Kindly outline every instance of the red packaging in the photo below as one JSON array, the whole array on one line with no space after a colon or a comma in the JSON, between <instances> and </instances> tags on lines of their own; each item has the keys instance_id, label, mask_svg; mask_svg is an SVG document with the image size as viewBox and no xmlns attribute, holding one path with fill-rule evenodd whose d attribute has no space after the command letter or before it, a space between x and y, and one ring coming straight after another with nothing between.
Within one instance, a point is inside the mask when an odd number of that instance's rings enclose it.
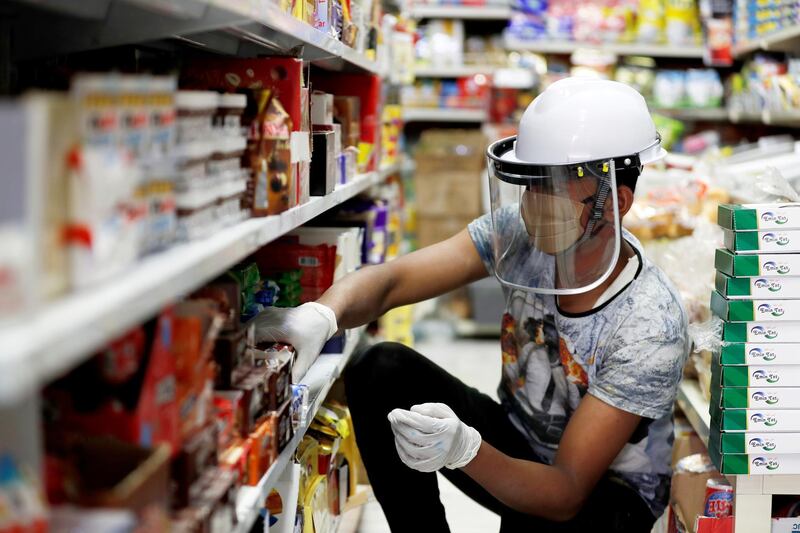
<instances>
[{"instance_id":1,"label":"red packaging","mask_svg":"<svg viewBox=\"0 0 800 533\"><path fill-rule=\"evenodd\" d=\"M734 529L734 517L730 516L721 518L717 518L698 516L697 518L695 530L696 533L733 533Z\"/></svg>"},{"instance_id":2,"label":"red packaging","mask_svg":"<svg viewBox=\"0 0 800 533\"><path fill-rule=\"evenodd\" d=\"M220 449L227 449L241 434L243 425L244 413L244 408L243 403L244 397L244 393L240 391L215 391L213 400L215 419L217 426L219 440L218 445Z\"/></svg>"},{"instance_id":3,"label":"red packaging","mask_svg":"<svg viewBox=\"0 0 800 533\"><path fill-rule=\"evenodd\" d=\"M721 518L733 515L733 497L734 493L733 488L726 480L717 478L709 478L706 483L706 491L704 511L704 515L710 517Z\"/></svg>"},{"instance_id":4,"label":"red packaging","mask_svg":"<svg viewBox=\"0 0 800 533\"><path fill-rule=\"evenodd\" d=\"M288 237L263 247L255 253L253 257L264 277L298 269L302 270L301 283L303 287L313 287L327 289L332 285L336 259L336 247L324 244L315 246L303 245L299 244L296 237Z\"/></svg>"}]
</instances>

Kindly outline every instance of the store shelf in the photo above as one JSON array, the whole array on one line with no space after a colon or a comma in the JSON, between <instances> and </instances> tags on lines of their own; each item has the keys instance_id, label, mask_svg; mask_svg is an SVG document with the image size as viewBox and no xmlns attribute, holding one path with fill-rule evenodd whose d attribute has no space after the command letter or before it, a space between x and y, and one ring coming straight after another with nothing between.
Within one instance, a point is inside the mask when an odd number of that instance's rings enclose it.
<instances>
[{"instance_id":1,"label":"store shelf","mask_svg":"<svg viewBox=\"0 0 800 533\"><path fill-rule=\"evenodd\" d=\"M800 50L800 26L794 26L773 33L769 35L753 40L734 45L733 50L733 55L738 58L748 54L759 50L770 51L796 51Z\"/></svg>"},{"instance_id":2,"label":"store shelf","mask_svg":"<svg viewBox=\"0 0 800 533\"><path fill-rule=\"evenodd\" d=\"M511 18L512 12L510 6L469 6L447 5L413 5L407 13L410 18L417 19L468 19L491 20L507 20Z\"/></svg>"},{"instance_id":3,"label":"store shelf","mask_svg":"<svg viewBox=\"0 0 800 533\"><path fill-rule=\"evenodd\" d=\"M472 76L478 74L493 74L498 67L487 65L464 65L460 66L436 67L415 67L415 76L418 78L455 78Z\"/></svg>"},{"instance_id":4,"label":"store shelf","mask_svg":"<svg viewBox=\"0 0 800 533\"><path fill-rule=\"evenodd\" d=\"M205 239L179 245L144 259L107 283L68 295L0 329L0 405L9 404L32 389L64 373L84 360L105 343L152 316L165 306L214 278L264 245L362 192L402 168L400 162L378 171L361 175L352 182L338 187L332 194L322 197L314 197L307 203L275 216L247 220Z\"/></svg>"},{"instance_id":5,"label":"store shelf","mask_svg":"<svg viewBox=\"0 0 800 533\"><path fill-rule=\"evenodd\" d=\"M301 382L309 387L309 408L305 423L299 427L290 441L256 486L240 488L237 501L237 514L240 525L235 529L235 533L249 533L266 498L293 457L296 450L336 379L340 376L365 330L364 326L353 330L348 330L344 353L340 354L321 354L309 369Z\"/></svg>"},{"instance_id":6,"label":"store shelf","mask_svg":"<svg viewBox=\"0 0 800 533\"><path fill-rule=\"evenodd\" d=\"M658 109L653 109L653 113L657 113L681 120L690 121L715 121L722 122L731 120L728 110L724 108L692 109Z\"/></svg>"},{"instance_id":7,"label":"store shelf","mask_svg":"<svg viewBox=\"0 0 800 533\"><path fill-rule=\"evenodd\" d=\"M706 444L708 442L710 422L709 404L703 396L697 380L685 379L680 383L677 398L677 404L684 413L695 431Z\"/></svg>"},{"instance_id":8,"label":"store shelf","mask_svg":"<svg viewBox=\"0 0 800 533\"><path fill-rule=\"evenodd\" d=\"M620 55L638 55L652 57L692 58L703 58L704 49L699 46L677 46L631 43L583 43L568 41L538 40L521 40L505 36L505 47L510 50L558 54L569 54L579 49L586 48L598 49Z\"/></svg>"},{"instance_id":9,"label":"store shelf","mask_svg":"<svg viewBox=\"0 0 800 533\"><path fill-rule=\"evenodd\" d=\"M730 110L729 115L730 121L736 123L762 123L767 125L792 127L796 126L800 126L800 110L796 111L774 111L766 110L759 113L745 112Z\"/></svg>"},{"instance_id":10,"label":"store shelf","mask_svg":"<svg viewBox=\"0 0 800 533\"><path fill-rule=\"evenodd\" d=\"M449 109L441 108L403 108L403 119L406 123L411 122L449 122L456 123L485 122L488 118L488 114L485 110L479 109L463 109L453 108Z\"/></svg>"},{"instance_id":11,"label":"store shelf","mask_svg":"<svg viewBox=\"0 0 800 533\"><path fill-rule=\"evenodd\" d=\"M16 60L22 60L123 45L171 39L203 49L241 57L253 57L270 52L279 52L283 55L291 51L306 60L328 69L364 71L379 74L377 64L343 43L282 11L277 3L270 0L252 0L248 2L231 2L227 0L96 0L89 3L95 8L89 11L81 2L58 2L54 0L22 0L17 3L13 48Z\"/></svg>"}]
</instances>

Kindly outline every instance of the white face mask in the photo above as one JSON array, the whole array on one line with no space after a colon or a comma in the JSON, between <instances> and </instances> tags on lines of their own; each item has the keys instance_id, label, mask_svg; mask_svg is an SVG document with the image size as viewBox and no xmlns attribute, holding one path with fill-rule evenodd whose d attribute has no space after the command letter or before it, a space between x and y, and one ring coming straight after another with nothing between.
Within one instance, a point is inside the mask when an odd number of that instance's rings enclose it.
<instances>
[{"instance_id":1,"label":"white face mask","mask_svg":"<svg viewBox=\"0 0 800 533\"><path fill-rule=\"evenodd\" d=\"M536 248L549 255L555 255L563 252L575 244L584 232L581 219L585 205L565 197L533 192L526 190L523 194L520 207L520 212L527 230Z\"/></svg>"}]
</instances>

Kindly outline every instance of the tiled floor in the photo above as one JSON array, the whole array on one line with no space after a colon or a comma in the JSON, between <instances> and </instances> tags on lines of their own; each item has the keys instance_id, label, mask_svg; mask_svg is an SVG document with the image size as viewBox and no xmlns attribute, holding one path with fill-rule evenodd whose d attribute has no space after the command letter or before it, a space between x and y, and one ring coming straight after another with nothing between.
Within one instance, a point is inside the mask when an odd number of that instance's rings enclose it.
<instances>
[{"instance_id":1,"label":"tiled floor","mask_svg":"<svg viewBox=\"0 0 800 533\"><path fill-rule=\"evenodd\" d=\"M500 349L498 340L477 341L473 340L448 340L444 341L417 343L416 349L463 381L496 398L496 389L500 375ZM471 500L439 474L440 492L442 501L445 507L451 530L455 533L490 533L499 529L500 518ZM358 533L386 533L390 531L379 504L373 499L364 507Z\"/></svg>"}]
</instances>

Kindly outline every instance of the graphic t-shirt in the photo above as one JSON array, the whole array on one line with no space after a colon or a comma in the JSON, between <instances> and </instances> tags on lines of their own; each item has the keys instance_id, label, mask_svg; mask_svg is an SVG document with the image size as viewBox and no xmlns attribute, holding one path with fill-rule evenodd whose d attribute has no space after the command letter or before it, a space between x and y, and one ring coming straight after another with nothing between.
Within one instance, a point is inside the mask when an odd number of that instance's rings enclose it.
<instances>
[{"instance_id":1,"label":"graphic t-shirt","mask_svg":"<svg viewBox=\"0 0 800 533\"><path fill-rule=\"evenodd\" d=\"M635 488L656 516L663 512L669 496L671 451L673 436L672 408L688 351L687 317L677 291L662 272L643 256L640 243L624 229L623 236L639 254L640 268L634 280L617 295L589 312L578 315L563 313L557 307L555 297L504 287L506 306L501 331L502 377L498 392L512 422L528 439L534 452L546 463L552 464L569 419L587 393L617 408L643 417L637 430L610 467L610 474ZM540 286L553 286L554 266L552 257L535 252L516 256L512 268L526 278L539 277ZM486 215L469 224L469 233L488 271L494 274L494 257L491 219Z\"/></svg>"}]
</instances>

